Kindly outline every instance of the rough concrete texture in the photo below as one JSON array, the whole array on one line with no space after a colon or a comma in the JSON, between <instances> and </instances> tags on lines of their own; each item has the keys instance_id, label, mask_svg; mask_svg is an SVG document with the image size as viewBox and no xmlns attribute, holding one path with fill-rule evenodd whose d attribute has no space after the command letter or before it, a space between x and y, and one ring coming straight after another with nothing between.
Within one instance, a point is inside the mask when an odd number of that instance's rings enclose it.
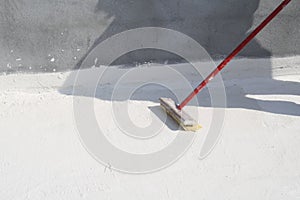
<instances>
[{"instance_id":1,"label":"rough concrete texture","mask_svg":"<svg viewBox=\"0 0 300 200\"><path fill-rule=\"evenodd\" d=\"M219 58L227 54L248 34L250 30L268 15L281 1L277 0L190 0L181 1L177 0L141 0L137 1L121 0L47 0L43 1L35 0L12 0L0 2L0 71L8 73L24 71L28 72L63 71L78 68L81 62L95 46L107 38L117 33L133 28L149 26L156 26L174 29L188 35L197 41L215 58ZM300 16L299 12L300 8L299 0L293 0L290 5L239 55L249 57L264 57L293 55L300 54L300 26L299 22ZM146 50L138 52L134 52L119 59L115 64L124 64L136 62L174 60L179 59L175 56L164 52Z\"/></svg>"}]
</instances>

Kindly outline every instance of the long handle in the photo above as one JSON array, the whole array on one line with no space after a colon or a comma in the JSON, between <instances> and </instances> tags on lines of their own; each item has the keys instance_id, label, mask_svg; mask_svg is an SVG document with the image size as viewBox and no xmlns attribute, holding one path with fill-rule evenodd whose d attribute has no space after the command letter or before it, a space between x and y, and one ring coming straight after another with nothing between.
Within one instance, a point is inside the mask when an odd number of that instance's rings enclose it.
<instances>
[{"instance_id":1,"label":"long handle","mask_svg":"<svg viewBox=\"0 0 300 200\"><path fill-rule=\"evenodd\" d=\"M177 105L176 104L177 109L181 110L186 104L206 86L208 82L214 78L228 63L229 62L253 39L266 25L292 0L284 0L265 20L245 39L242 43L235 48L229 56L225 58L213 72L207 76L207 78L200 83L193 91L181 104Z\"/></svg>"}]
</instances>

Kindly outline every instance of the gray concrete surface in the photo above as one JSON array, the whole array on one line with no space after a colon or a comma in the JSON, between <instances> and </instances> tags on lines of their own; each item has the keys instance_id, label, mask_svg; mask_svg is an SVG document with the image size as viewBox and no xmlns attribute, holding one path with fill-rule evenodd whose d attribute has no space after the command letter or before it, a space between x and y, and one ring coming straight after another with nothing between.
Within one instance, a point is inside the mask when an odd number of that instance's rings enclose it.
<instances>
[{"instance_id":1,"label":"gray concrete surface","mask_svg":"<svg viewBox=\"0 0 300 200\"><path fill-rule=\"evenodd\" d=\"M96 45L114 34L133 28L148 26L156 26L174 29L188 35L205 47L212 57L219 58L227 54L250 32L247 32L262 20L282 1L278 0L191 0L135 0L48 0L10 0L0 2L0 72L12 73L17 72L38 72L61 71L79 68L81 62ZM290 5L239 55L246 57L262 57L296 55L300 54L300 13L300 0L293 0ZM166 60L180 60L174 55L164 52L149 50L143 50L126 55L117 60L114 64L126 64L136 62L153 61L158 62Z\"/></svg>"}]
</instances>

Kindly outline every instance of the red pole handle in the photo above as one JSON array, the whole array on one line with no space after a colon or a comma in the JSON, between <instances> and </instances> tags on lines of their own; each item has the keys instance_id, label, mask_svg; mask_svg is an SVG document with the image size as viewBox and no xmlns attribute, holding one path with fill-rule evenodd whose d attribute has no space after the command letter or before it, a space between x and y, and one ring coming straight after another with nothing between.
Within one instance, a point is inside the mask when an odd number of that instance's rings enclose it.
<instances>
[{"instance_id":1,"label":"red pole handle","mask_svg":"<svg viewBox=\"0 0 300 200\"><path fill-rule=\"evenodd\" d=\"M284 0L265 20L245 39L242 43L235 48L229 56L224 59L212 73L208 75L206 79L201 82L193 91L181 104L177 105L176 104L177 109L181 110L186 104L206 86L208 82L214 78L233 58L253 39L275 16L292 0Z\"/></svg>"}]
</instances>

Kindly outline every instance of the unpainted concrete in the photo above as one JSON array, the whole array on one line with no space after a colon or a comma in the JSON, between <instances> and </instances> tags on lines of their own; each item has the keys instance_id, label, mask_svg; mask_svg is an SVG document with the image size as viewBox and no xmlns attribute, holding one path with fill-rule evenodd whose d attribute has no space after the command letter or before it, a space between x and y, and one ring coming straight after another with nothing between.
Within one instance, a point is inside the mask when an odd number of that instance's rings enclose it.
<instances>
[{"instance_id":1,"label":"unpainted concrete","mask_svg":"<svg viewBox=\"0 0 300 200\"><path fill-rule=\"evenodd\" d=\"M129 29L148 26L154 26L174 29L190 36L205 48L213 58L224 57L261 21L282 1L278 0L183 0L140 0L136 1L126 0L47 0L43 1L35 0L9 0L11 1L0 1L0 71L8 73L19 72L38 72L61 71L79 68L83 59L101 42L113 35ZM249 45L239 56L248 57L262 57L296 55L300 55L300 25L299 20L300 0L293 0L289 6L261 33ZM123 64L152 61L157 62L168 60L180 60L180 58L170 53L152 50L141 50L121 57L113 64Z\"/></svg>"}]
</instances>

